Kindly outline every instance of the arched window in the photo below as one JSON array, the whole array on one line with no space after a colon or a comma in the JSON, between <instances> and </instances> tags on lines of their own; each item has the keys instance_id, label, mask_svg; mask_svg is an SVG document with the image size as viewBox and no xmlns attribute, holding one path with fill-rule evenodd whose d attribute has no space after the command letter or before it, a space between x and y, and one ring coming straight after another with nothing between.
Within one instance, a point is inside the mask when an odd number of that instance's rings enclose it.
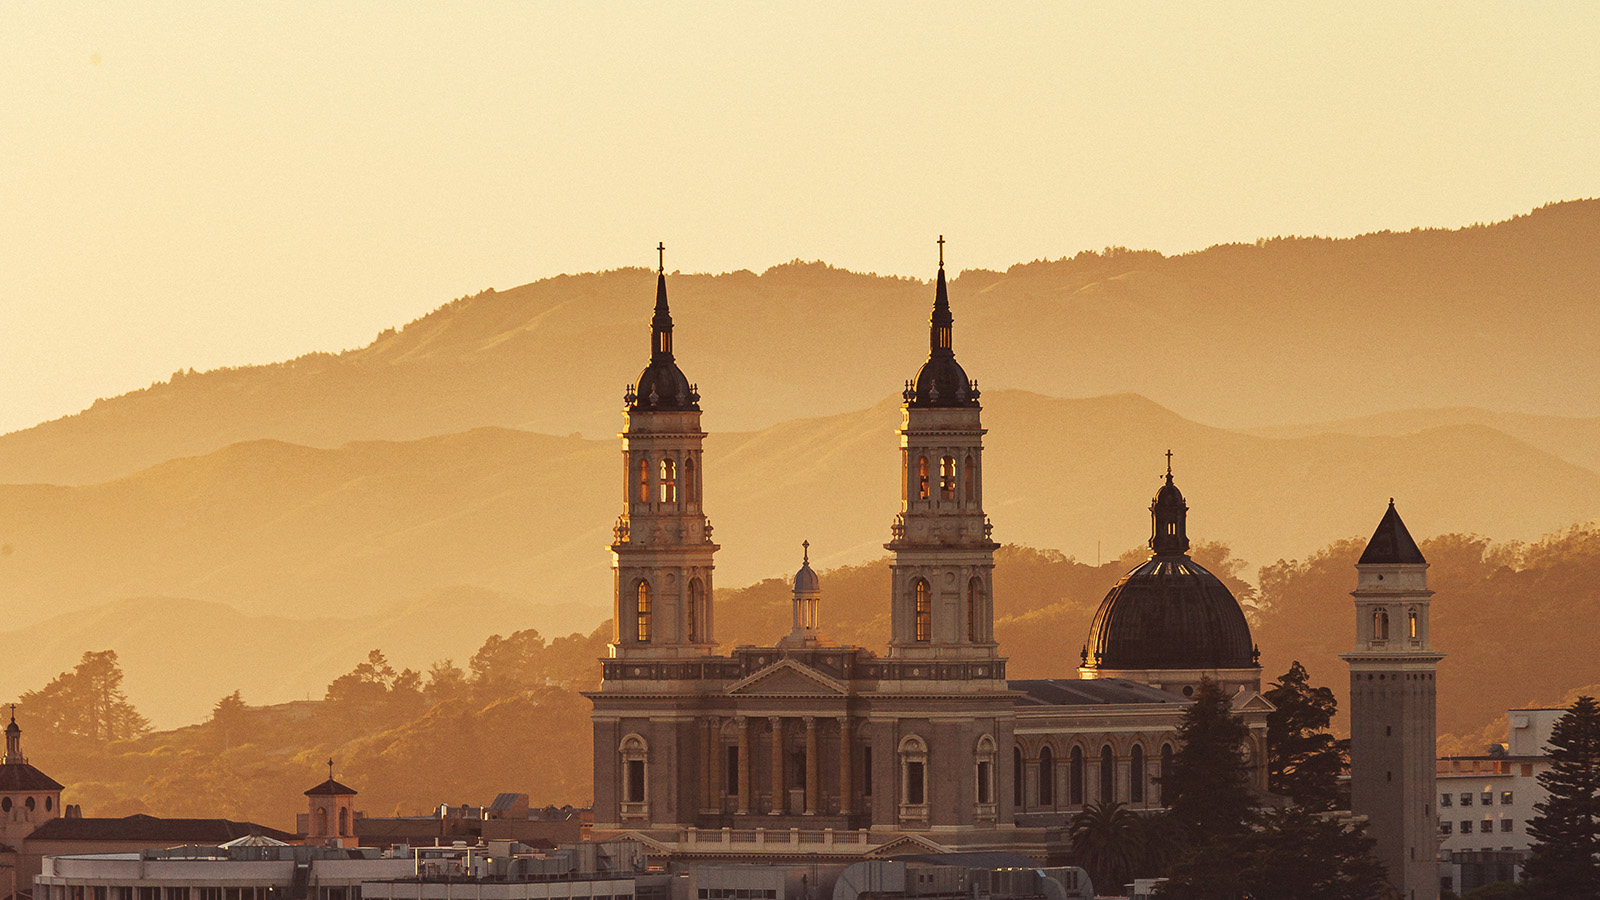
<instances>
[{"instance_id":1,"label":"arched window","mask_svg":"<svg viewBox=\"0 0 1600 900\"><path fill-rule=\"evenodd\" d=\"M927 745L921 738L911 734L901 741L899 748L901 763L901 818L922 821L927 820L928 786L926 776L928 757Z\"/></svg>"},{"instance_id":2,"label":"arched window","mask_svg":"<svg viewBox=\"0 0 1600 900\"><path fill-rule=\"evenodd\" d=\"M1085 759L1081 747L1074 746L1071 750L1069 761L1069 800L1072 805L1083 805L1084 801L1085 781Z\"/></svg>"},{"instance_id":3,"label":"arched window","mask_svg":"<svg viewBox=\"0 0 1600 900\"><path fill-rule=\"evenodd\" d=\"M918 479L917 498L921 500L928 500L930 495L929 474L929 465L927 457L919 457L918 464Z\"/></svg>"},{"instance_id":4,"label":"arched window","mask_svg":"<svg viewBox=\"0 0 1600 900\"><path fill-rule=\"evenodd\" d=\"M1141 745L1136 744L1131 748L1130 755L1129 794L1131 802L1140 803L1145 800L1145 782L1146 778L1144 752Z\"/></svg>"},{"instance_id":5,"label":"arched window","mask_svg":"<svg viewBox=\"0 0 1600 900\"><path fill-rule=\"evenodd\" d=\"M636 621L636 638L638 642L645 643L651 641L652 627L652 604L651 589L648 581L640 581L637 586L635 615Z\"/></svg>"},{"instance_id":6,"label":"arched window","mask_svg":"<svg viewBox=\"0 0 1600 900\"><path fill-rule=\"evenodd\" d=\"M349 809L341 806L338 812L339 828L338 834L341 836L349 836L350 832L349 825Z\"/></svg>"},{"instance_id":7,"label":"arched window","mask_svg":"<svg viewBox=\"0 0 1600 900\"><path fill-rule=\"evenodd\" d=\"M660 500L664 503L676 503L677 497L676 464L674 459L661 459L660 468Z\"/></svg>"},{"instance_id":8,"label":"arched window","mask_svg":"<svg viewBox=\"0 0 1600 900\"><path fill-rule=\"evenodd\" d=\"M26 808L30 813L34 811L36 807L36 798L31 796L25 799L24 804Z\"/></svg>"},{"instance_id":9,"label":"arched window","mask_svg":"<svg viewBox=\"0 0 1600 900\"><path fill-rule=\"evenodd\" d=\"M684 469L684 488L687 502L696 503L700 501L699 488L697 477L697 468L695 460L692 456L685 460Z\"/></svg>"},{"instance_id":10,"label":"arched window","mask_svg":"<svg viewBox=\"0 0 1600 900\"><path fill-rule=\"evenodd\" d=\"M1013 806L1020 811L1024 805L1024 757L1021 747L1013 747L1013 771L1012 775L1013 799Z\"/></svg>"},{"instance_id":11,"label":"arched window","mask_svg":"<svg viewBox=\"0 0 1600 900\"><path fill-rule=\"evenodd\" d=\"M619 754L621 759L623 780L622 800L625 805L623 812L641 812L642 808L636 806L632 811L626 807L630 804L637 805L645 804L648 798L647 785L647 772L648 750L646 742L638 734L628 734L619 745Z\"/></svg>"},{"instance_id":12,"label":"arched window","mask_svg":"<svg viewBox=\"0 0 1600 900\"><path fill-rule=\"evenodd\" d=\"M1167 806L1167 782L1171 772L1173 760L1173 749L1171 744L1163 744L1160 755L1159 772L1159 799L1162 806Z\"/></svg>"},{"instance_id":13,"label":"arched window","mask_svg":"<svg viewBox=\"0 0 1600 900\"><path fill-rule=\"evenodd\" d=\"M981 580L975 577L969 581L966 606L966 634L968 641L975 642L981 639L978 625L980 620L982 600L982 589Z\"/></svg>"},{"instance_id":14,"label":"arched window","mask_svg":"<svg viewBox=\"0 0 1600 900\"><path fill-rule=\"evenodd\" d=\"M915 640L919 642L926 642L931 640L931 605L930 590L927 580L917 579L914 585L914 626Z\"/></svg>"},{"instance_id":15,"label":"arched window","mask_svg":"<svg viewBox=\"0 0 1600 900\"><path fill-rule=\"evenodd\" d=\"M687 623L688 639L691 643L705 640L702 632L704 625L704 607L705 591L703 583L700 578L693 578L690 582L688 592Z\"/></svg>"},{"instance_id":16,"label":"arched window","mask_svg":"<svg viewBox=\"0 0 1600 900\"><path fill-rule=\"evenodd\" d=\"M325 807L318 807L316 810L314 833L318 835L328 835L327 818L327 811Z\"/></svg>"},{"instance_id":17,"label":"arched window","mask_svg":"<svg viewBox=\"0 0 1600 900\"><path fill-rule=\"evenodd\" d=\"M977 811L980 816L993 816L995 812L994 774L996 750L995 741L988 735L984 735L977 741L975 757L975 801L978 807Z\"/></svg>"},{"instance_id":18,"label":"arched window","mask_svg":"<svg viewBox=\"0 0 1600 900\"><path fill-rule=\"evenodd\" d=\"M1414 609L1408 612L1408 629L1409 639L1414 640L1418 639L1418 614Z\"/></svg>"},{"instance_id":19,"label":"arched window","mask_svg":"<svg viewBox=\"0 0 1600 900\"><path fill-rule=\"evenodd\" d=\"M1100 802L1105 803L1115 800L1115 757L1111 745L1103 745L1100 755Z\"/></svg>"},{"instance_id":20,"label":"arched window","mask_svg":"<svg viewBox=\"0 0 1600 900\"><path fill-rule=\"evenodd\" d=\"M976 464L973 456L969 455L965 457L964 466L963 480L964 488L964 498L968 503L976 500Z\"/></svg>"},{"instance_id":21,"label":"arched window","mask_svg":"<svg viewBox=\"0 0 1600 900\"><path fill-rule=\"evenodd\" d=\"M638 469L638 488L637 495L639 503L648 503L650 499L650 481L649 462L645 459L640 459Z\"/></svg>"},{"instance_id":22,"label":"arched window","mask_svg":"<svg viewBox=\"0 0 1600 900\"><path fill-rule=\"evenodd\" d=\"M940 487L942 499L953 500L956 496L956 464L953 457L946 456L941 459L940 468Z\"/></svg>"},{"instance_id":23,"label":"arched window","mask_svg":"<svg viewBox=\"0 0 1600 900\"><path fill-rule=\"evenodd\" d=\"M1054 761L1052 749L1047 745L1041 749L1039 758L1038 775L1038 792L1039 805L1043 807L1049 807L1054 805Z\"/></svg>"},{"instance_id":24,"label":"arched window","mask_svg":"<svg viewBox=\"0 0 1600 900\"><path fill-rule=\"evenodd\" d=\"M1386 610L1381 608L1374 611L1373 618L1373 640L1388 640L1389 624L1389 618Z\"/></svg>"}]
</instances>

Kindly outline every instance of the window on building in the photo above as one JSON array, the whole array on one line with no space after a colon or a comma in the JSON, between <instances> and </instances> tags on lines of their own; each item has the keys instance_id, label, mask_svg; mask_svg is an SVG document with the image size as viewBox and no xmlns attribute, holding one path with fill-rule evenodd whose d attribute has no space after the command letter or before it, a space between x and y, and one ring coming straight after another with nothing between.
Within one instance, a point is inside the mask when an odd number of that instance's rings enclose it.
<instances>
[{"instance_id":1,"label":"window on building","mask_svg":"<svg viewBox=\"0 0 1600 900\"><path fill-rule=\"evenodd\" d=\"M1418 613L1411 610L1408 614L1408 630L1409 638L1413 640L1418 639Z\"/></svg>"},{"instance_id":2,"label":"window on building","mask_svg":"<svg viewBox=\"0 0 1600 900\"><path fill-rule=\"evenodd\" d=\"M677 497L676 462L672 459L663 459L660 464L660 500L664 503L676 503Z\"/></svg>"},{"instance_id":3,"label":"window on building","mask_svg":"<svg viewBox=\"0 0 1600 900\"><path fill-rule=\"evenodd\" d=\"M1463 835L1471 834L1473 831L1473 820L1461 820L1460 825L1460 833Z\"/></svg>"},{"instance_id":4,"label":"window on building","mask_svg":"<svg viewBox=\"0 0 1600 900\"><path fill-rule=\"evenodd\" d=\"M630 734L624 738L619 747L623 765L623 774L622 797L625 804L641 804L646 802L647 794L647 771L648 749L644 739L636 734Z\"/></svg>"},{"instance_id":5,"label":"window on building","mask_svg":"<svg viewBox=\"0 0 1600 900\"><path fill-rule=\"evenodd\" d=\"M340 807L338 812L339 828L339 836L350 836L349 810L348 807Z\"/></svg>"},{"instance_id":6,"label":"window on building","mask_svg":"<svg viewBox=\"0 0 1600 900\"><path fill-rule=\"evenodd\" d=\"M993 802L991 786L992 772L992 763L988 761L979 761L976 774L977 780L977 804L989 804Z\"/></svg>"},{"instance_id":7,"label":"window on building","mask_svg":"<svg viewBox=\"0 0 1600 900\"><path fill-rule=\"evenodd\" d=\"M638 584L636 591L636 638L638 642L645 643L651 641L652 629L652 604L651 589L649 583L641 580Z\"/></svg>"},{"instance_id":8,"label":"window on building","mask_svg":"<svg viewBox=\"0 0 1600 900\"><path fill-rule=\"evenodd\" d=\"M1441 808L1450 808L1453 803L1453 796L1447 793L1441 795L1440 804L1439 804Z\"/></svg>"},{"instance_id":9,"label":"window on building","mask_svg":"<svg viewBox=\"0 0 1600 900\"><path fill-rule=\"evenodd\" d=\"M1512 832L1514 828L1514 820L1509 818L1504 818L1500 820L1500 831L1504 833Z\"/></svg>"},{"instance_id":10,"label":"window on building","mask_svg":"<svg viewBox=\"0 0 1600 900\"><path fill-rule=\"evenodd\" d=\"M940 468L940 483L941 499L952 500L956 498L956 463L954 457L946 456L941 459Z\"/></svg>"},{"instance_id":11,"label":"window on building","mask_svg":"<svg viewBox=\"0 0 1600 900\"><path fill-rule=\"evenodd\" d=\"M1074 746L1071 750L1069 758L1069 802L1074 805L1083 805L1085 788L1085 759L1081 747Z\"/></svg>"},{"instance_id":12,"label":"window on building","mask_svg":"<svg viewBox=\"0 0 1600 900\"><path fill-rule=\"evenodd\" d=\"M648 503L650 499L650 473L648 460L640 459L638 469L638 488L637 495L639 503Z\"/></svg>"},{"instance_id":13,"label":"window on building","mask_svg":"<svg viewBox=\"0 0 1600 900\"><path fill-rule=\"evenodd\" d=\"M738 792L739 776L739 746L727 746L725 754L725 793L730 796L736 796Z\"/></svg>"},{"instance_id":14,"label":"window on building","mask_svg":"<svg viewBox=\"0 0 1600 900\"><path fill-rule=\"evenodd\" d=\"M1389 618L1386 609L1376 609L1373 614L1373 640L1388 640L1389 634Z\"/></svg>"},{"instance_id":15,"label":"window on building","mask_svg":"<svg viewBox=\"0 0 1600 900\"><path fill-rule=\"evenodd\" d=\"M1115 799L1115 757L1112 748L1108 745L1104 745L1100 753L1100 794L1099 798L1102 803L1107 803Z\"/></svg>"},{"instance_id":16,"label":"window on building","mask_svg":"<svg viewBox=\"0 0 1600 900\"><path fill-rule=\"evenodd\" d=\"M929 465L927 457L919 457L918 464L917 499L922 500L927 500L930 496L929 473Z\"/></svg>"},{"instance_id":17,"label":"window on building","mask_svg":"<svg viewBox=\"0 0 1600 900\"><path fill-rule=\"evenodd\" d=\"M704 584L700 578L692 578L688 587L687 621L688 641L697 642L705 640L703 632L705 620L706 595Z\"/></svg>"},{"instance_id":18,"label":"window on building","mask_svg":"<svg viewBox=\"0 0 1600 900\"><path fill-rule=\"evenodd\" d=\"M645 798L645 764L643 760L629 760L626 764L625 782L626 786L626 801L630 803L643 803Z\"/></svg>"},{"instance_id":19,"label":"window on building","mask_svg":"<svg viewBox=\"0 0 1600 900\"><path fill-rule=\"evenodd\" d=\"M1463 792L1459 794L1460 806L1465 807L1469 807L1473 805L1473 794L1470 792Z\"/></svg>"},{"instance_id":20,"label":"window on building","mask_svg":"<svg viewBox=\"0 0 1600 900\"><path fill-rule=\"evenodd\" d=\"M1489 806L1493 805L1494 801L1494 796L1493 792L1489 790L1482 791L1481 800L1482 805Z\"/></svg>"},{"instance_id":21,"label":"window on building","mask_svg":"<svg viewBox=\"0 0 1600 900\"><path fill-rule=\"evenodd\" d=\"M990 735L983 735L978 741L976 747L976 802L981 806L992 807L984 813L992 816L994 800L994 765L996 754L996 743Z\"/></svg>"},{"instance_id":22,"label":"window on building","mask_svg":"<svg viewBox=\"0 0 1600 900\"><path fill-rule=\"evenodd\" d=\"M1043 807L1049 807L1054 805L1054 762L1053 751L1048 745L1040 750L1038 773L1038 792L1039 805Z\"/></svg>"},{"instance_id":23,"label":"window on building","mask_svg":"<svg viewBox=\"0 0 1600 900\"><path fill-rule=\"evenodd\" d=\"M1142 746L1135 744L1130 752L1129 794L1131 802L1138 803L1143 802L1145 798L1145 768L1144 753Z\"/></svg>"},{"instance_id":24,"label":"window on building","mask_svg":"<svg viewBox=\"0 0 1600 900\"><path fill-rule=\"evenodd\" d=\"M965 457L963 478L964 492L965 501L972 502L976 500L976 464L973 456L969 455Z\"/></svg>"},{"instance_id":25,"label":"window on building","mask_svg":"<svg viewBox=\"0 0 1600 900\"><path fill-rule=\"evenodd\" d=\"M930 590L927 580L917 579L914 585L914 623L915 641L926 642L931 640L931 605Z\"/></svg>"},{"instance_id":26,"label":"window on building","mask_svg":"<svg viewBox=\"0 0 1600 900\"><path fill-rule=\"evenodd\" d=\"M1513 803L1513 792L1508 790L1509 791L1503 791L1501 795L1501 805L1509 805Z\"/></svg>"},{"instance_id":27,"label":"window on building","mask_svg":"<svg viewBox=\"0 0 1600 900\"><path fill-rule=\"evenodd\" d=\"M928 803L926 779L927 745L918 737L912 734L902 741L900 745L902 784L902 803L907 806L922 806Z\"/></svg>"},{"instance_id":28,"label":"window on building","mask_svg":"<svg viewBox=\"0 0 1600 900\"><path fill-rule=\"evenodd\" d=\"M1441 835L1451 835L1453 831L1453 826L1451 822L1445 821L1440 821L1439 826Z\"/></svg>"},{"instance_id":29,"label":"window on building","mask_svg":"<svg viewBox=\"0 0 1600 900\"><path fill-rule=\"evenodd\" d=\"M862 747L862 766L863 776L861 781L863 797L872 797L873 791L872 746L869 744Z\"/></svg>"},{"instance_id":30,"label":"window on building","mask_svg":"<svg viewBox=\"0 0 1600 900\"><path fill-rule=\"evenodd\" d=\"M1014 747L1013 754L1013 806L1020 810L1024 804L1024 757L1020 747Z\"/></svg>"},{"instance_id":31,"label":"window on building","mask_svg":"<svg viewBox=\"0 0 1600 900\"><path fill-rule=\"evenodd\" d=\"M966 632L968 641L973 642L981 640L980 630L978 624L980 620L980 610L983 598L982 584L979 578L975 577L969 581L966 606L967 618Z\"/></svg>"}]
</instances>

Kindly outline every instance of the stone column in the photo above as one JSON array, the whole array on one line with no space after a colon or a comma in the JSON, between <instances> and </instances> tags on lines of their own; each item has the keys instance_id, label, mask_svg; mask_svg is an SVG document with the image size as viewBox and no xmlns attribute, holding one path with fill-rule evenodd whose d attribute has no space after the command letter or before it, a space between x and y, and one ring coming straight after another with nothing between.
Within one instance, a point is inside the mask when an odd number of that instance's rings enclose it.
<instances>
[{"instance_id":1,"label":"stone column","mask_svg":"<svg viewBox=\"0 0 1600 900\"><path fill-rule=\"evenodd\" d=\"M719 745L716 717L706 717L703 721L703 746L701 772L701 807L702 813L710 814L715 812L715 784L716 759Z\"/></svg>"},{"instance_id":2,"label":"stone column","mask_svg":"<svg viewBox=\"0 0 1600 900\"><path fill-rule=\"evenodd\" d=\"M751 813L752 780L751 775L751 747L750 722L746 716L738 716L736 720L738 735L738 756L737 789L738 795L737 812L742 815Z\"/></svg>"},{"instance_id":3,"label":"stone column","mask_svg":"<svg viewBox=\"0 0 1600 900\"><path fill-rule=\"evenodd\" d=\"M805 716L804 720L806 731L805 815L815 815L819 811L820 803L819 740L818 723L815 717Z\"/></svg>"},{"instance_id":4,"label":"stone column","mask_svg":"<svg viewBox=\"0 0 1600 900\"><path fill-rule=\"evenodd\" d=\"M770 815L781 815L785 810L786 802L786 788L784 776L784 756L783 721L781 717L773 716L769 718L772 734L771 757L771 767L772 806Z\"/></svg>"},{"instance_id":5,"label":"stone column","mask_svg":"<svg viewBox=\"0 0 1600 900\"><path fill-rule=\"evenodd\" d=\"M838 720L840 729L839 768L840 797L839 809L840 815L848 815L852 812L854 787L853 780L853 740L851 719L847 716L839 716Z\"/></svg>"}]
</instances>

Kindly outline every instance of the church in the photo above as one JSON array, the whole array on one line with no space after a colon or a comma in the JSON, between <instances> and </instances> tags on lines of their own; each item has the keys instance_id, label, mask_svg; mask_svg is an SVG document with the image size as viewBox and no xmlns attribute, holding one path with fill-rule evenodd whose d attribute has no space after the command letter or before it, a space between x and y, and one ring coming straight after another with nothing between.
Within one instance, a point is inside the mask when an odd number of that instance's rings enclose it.
<instances>
[{"instance_id":1,"label":"church","mask_svg":"<svg viewBox=\"0 0 1600 900\"><path fill-rule=\"evenodd\" d=\"M663 266L658 273L649 362L624 395L622 512L614 528L614 637L593 702L595 831L637 836L657 855L682 860L793 857L837 859L949 851L1009 850L1045 860L1061 857L1071 818L1088 804L1115 800L1142 811L1162 808L1160 777L1176 749L1175 731L1202 676L1220 683L1249 728L1248 754L1255 789L1266 790L1266 717L1272 706L1261 696L1261 669L1245 615L1223 582L1188 557L1187 504L1169 468L1151 503L1151 558L1120 579L1099 608L1074 669L1049 680L1008 680L1003 652L993 637L993 530L985 512L980 391L954 354L954 322L941 253L929 328L929 355L902 393L900 512L889 525L891 634L887 648L840 647L822 638L825 587L806 559L795 576L793 629L767 645L718 653L713 583L716 544L701 499L707 473L702 455L701 396L677 363Z\"/></svg>"}]
</instances>

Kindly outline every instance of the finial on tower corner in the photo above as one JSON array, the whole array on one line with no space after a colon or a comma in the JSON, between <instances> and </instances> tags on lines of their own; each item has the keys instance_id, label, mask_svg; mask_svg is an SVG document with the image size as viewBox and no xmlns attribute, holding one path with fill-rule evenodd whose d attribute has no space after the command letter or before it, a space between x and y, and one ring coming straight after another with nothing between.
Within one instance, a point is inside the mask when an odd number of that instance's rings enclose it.
<instances>
[{"instance_id":1,"label":"finial on tower corner","mask_svg":"<svg viewBox=\"0 0 1600 900\"><path fill-rule=\"evenodd\" d=\"M664 274L664 242L658 242L658 274Z\"/></svg>"},{"instance_id":2,"label":"finial on tower corner","mask_svg":"<svg viewBox=\"0 0 1600 900\"><path fill-rule=\"evenodd\" d=\"M941 233L936 243L939 245L939 266L942 270L944 266L943 248L945 241Z\"/></svg>"}]
</instances>

